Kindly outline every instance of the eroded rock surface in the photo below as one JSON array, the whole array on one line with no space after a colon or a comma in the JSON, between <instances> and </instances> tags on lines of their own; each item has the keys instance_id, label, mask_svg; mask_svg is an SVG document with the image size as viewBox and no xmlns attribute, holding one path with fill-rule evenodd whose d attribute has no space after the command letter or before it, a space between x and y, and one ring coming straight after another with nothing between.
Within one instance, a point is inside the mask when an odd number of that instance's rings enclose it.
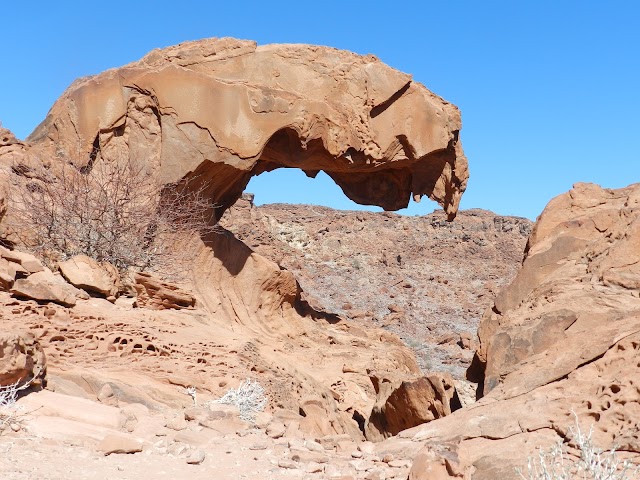
<instances>
[{"instance_id":1,"label":"eroded rock surface","mask_svg":"<svg viewBox=\"0 0 640 480\"><path fill-rule=\"evenodd\" d=\"M16 384L23 385L29 382L38 382L44 378L46 369L46 361L45 354L42 347L32 334L24 331L7 331L5 330L0 337L0 386L4 386Z\"/></svg>"},{"instance_id":2,"label":"eroded rock surface","mask_svg":"<svg viewBox=\"0 0 640 480\"><path fill-rule=\"evenodd\" d=\"M459 211L455 222L447 222L445 213L439 210L427 215L408 217L389 212L342 211L320 206L280 204L254 206L251 194L245 194L223 217L220 224L231 231L256 252L292 272L300 283L306 300L366 328L372 324L396 334L415 351L419 365L425 373L450 371L459 389L473 357L479 322L485 310L492 306L494 295L514 277L522 262L524 249L533 224L529 219L504 216L480 209ZM469 399L476 399L471 384Z\"/></svg>"},{"instance_id":3,"label":"eroded rock surface","mask_svg":"<svg viewBox=\"0 0 640 480\"><path fill-rule=\"evenodd\" d=\"M441 420L403 432L399 436L425 446L411 478L432 478L426 474L429 466L455 458L455 471L474 479L517 478L514 468L525 466L528 455L534 455L536 446L546 448L559 439L570 441L569 427L574 424L572 411L577 414L584 433L593 425L594 444L604 449L614 446L620 455L640 463L640 433L637 422L640 405L640 365L637 360L640 351L640 184L613 191L590 184L577 184L571 191L552 200L540 217L528 242L526 259L514 281L497 296L494 306L486 312L479 329L480 346L469 376L480 382L480 394L485 396L475 404Z\"/></svg>"},{"instance_id":4,"label":"eroded rock surface","mask_svg":"<svg viewBox=\"0 0 640 480\"><path fill-rule=\"evenodd\" d=\"M440 203L450 217L454 217L469 174L459 138L461 124L459 110L404 74L383 64L373 56L362 56L330 48L305 45L275 45L257 46L255 42L227 38L202 40L153 51L138 62L76 81L53 106L45 121L27 139L43 153L85 166L97 161L113 161L126 156L149 165L166 184L191 176L206 184L221 213L236 201L252 176L281 167L296 167L314 177L322 169L356 202L379 205L391 211L406 206L411 196L418 200L424 194ZM12 149L24 147L16 142Z\"/></svg>"}]
</instances>

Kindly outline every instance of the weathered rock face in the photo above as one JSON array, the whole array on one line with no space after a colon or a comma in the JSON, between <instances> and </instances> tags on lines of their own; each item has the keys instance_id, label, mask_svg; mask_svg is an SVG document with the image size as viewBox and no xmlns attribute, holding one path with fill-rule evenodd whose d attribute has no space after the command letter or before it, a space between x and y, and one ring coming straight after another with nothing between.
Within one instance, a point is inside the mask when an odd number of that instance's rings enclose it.
<instances>
[{"instance_id":1,"label":"weathered rock face","mask_svg":"<svg viewBox=\"0 0 640 480\"><path fill-rule=\"evenodd\" d=\"M450 217L454 217L469 174L458 136L461 126L459 110L414 81L408 76L385 65L373 56L361 56L331 48L302 45L278 45L258 46L253 42L223 38L187 43L152 52L138 62L76 81L55 104L45 120L27 140L52 157L70 159L80 166L103 160L109 161L127 156L148 163L166 184L192 175L205 182L221 213L238 199L251 176L280 167L296 167L314 177L322 169L357 203L379 205L392 211L406 206L411 195L418 200L423 194L441 203Z\"/></svg>"},{"instance_id":2,"label":"weathered rock face","mask_svg":"<svg viewBox=\"0 0 640 480\"><path fill-rule=\"evenodd\" d=\"M120 281L118 272L114 267L107 263L102 265L86 255L77 255L66 261L59 263L60 271L64 278L75 287L107 296L114 295L118 292Z\"/></svg>"},{"instance_id":3,"label":"weathered rock face","mask_svg":"<svg viewBox=\"0 0 640 480\"><path fill-rule=\"evenodd\" d=\"M42 348L36 339L30 333L6 332L5 330L0 338L0 386L5 386L15 384L23 384L30 381L39 381L45 376L46 368L46 364L45 355Z\"/></svg>"},{"instance_id":4,"label":"weathered rock face","mask_svg":"<svg viewBox=\"0 0 640 480\"><path fill-rule=\"evenodd\" d=\"M640 184L618 190L607 190L591 184L578 184L571 191L552 200L538 220L530 239L522 268L512 283L497 296L494 306L485 314L479 330L480 346L469 374L480 383L480 394L486 395L475 404L438 421L399 434L425 446L411 478L432 478L425 473L431 464L435 470L448 457L453 471L472 479L517 478L513 467L526 465L527 455L534 455L536 446L547 447L558 440L570 440L568 429L574 422L571 411L577 413L583 432L593 424L595 445L602 448L616 446L617 450L640 461L640 435L637 428L640 401L638 356L640 352Z\"/></svg>"},{"instance_id":5,"label":"weathered rock face","mask_svg":"<svg viewBox=\"0 0 640 480\"><path fill-rule=\"evenodd\" d=\"M384 379L372 378L378 397L370 418L366 425L367 439L377 440L397 434L403 430L444 417L462 406L456 394L453 380L450 374L435 374L412 381L395 382Z\"/></svg>"},{"instance_id":6,"label":"weathered rock face","mask_svg":"<svg viewBox=\"0 0 640 480\"><path fill-rule=\"evenodd\" d=\"M328 48L288 45L257 47L255 43L228 39L211 39L155 51L138 62L75 82L52 108L44 122L22 143L7 135L7 154L0 153L0 164L27 178L38 170L30 165L50 161L50 176L63 161L88 170L97 162L116 162L126 159L141 162L164 185L188 180L187 188L202 188L220 207L218 216L238 199L251 176L281 167L297 167L312 176L324 169L354 201L395 209L406 206L411 196L418 200L423 194L441 203L450 219L454 217L469 174L458 136L461 126L458 109L378 60ZM181 347L205 352L179 373L211 392L220 393L220 383L210 379L228 375L245 378L255 372L266 385L275 408L292 410L301 426L321 434L345 434L360 438L377 398L369 372L398 381L417 381L421 373L412 354L395 335L374 328L364 329L337 316L321 312L302 299L300 286L291 273L257 254L225 231L193 241L193 279L186 305L182 293L143 277L137 278L140 306L197 306L198 310L192 317L189 309L161 312L171 318L171 339L160 347L148 340L165 335L158 326L148 322L143 314L127 316L127 325L137 324L132 335L103 335L104 323L95 326L102 333L80 337L67 333L50 338L50 343L98 343L108 353L160 356L158 364ZM82 311L87 308L75 293L68 295L47 271L16 280L11 291L17 296L58 303ZM62 364L79 349L63 348L56 359ZM80 368L83 380L105 373ZM425 397L413 397L411 403L419 408ZM209 380L192 377L209 373ZM134 364L126 360L127 375ZM102 304L113 316L118 312ZM36 326L46 323L38 317Z\"/></svg>"}]
</instances>

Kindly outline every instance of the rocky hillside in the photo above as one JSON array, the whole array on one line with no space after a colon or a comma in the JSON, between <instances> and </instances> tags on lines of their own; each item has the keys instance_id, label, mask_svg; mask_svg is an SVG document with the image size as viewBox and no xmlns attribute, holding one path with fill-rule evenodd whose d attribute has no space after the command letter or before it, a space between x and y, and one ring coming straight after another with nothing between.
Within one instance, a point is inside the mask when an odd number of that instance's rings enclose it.
<instances>
[{"instance_id":1,"label":"rocky hillside","mask_svg":"<svg viewBox=\"0 0 640 480\"><path fill-rule=\"evenodd\" d=\"M580 426L598 448L616 448L619 457L640 465L640 184L614 191L582 183L551 201L536 223L477 210L457 213L469 172L459 136L461 125L459 109L374 57L307 45L257 46L253 41L207 39L151 52L138 62L76 81L53 106L44 122L24 142L0 127L0 377L0 474L6 479L158 478L404 480L510 480L542 449L559 443L570 466L595 450L571 429ZM187 260L182 281L107 260L95 251L96 229L82 236L59 235L63 242L39 258L26 250L52 233L50 228L34 233L20 209L20 191L46 200L44 193L56 187L62 200L78 199L62 186L65 178L80 179L92 211L64 224L73 229L109 224L131 233L144 254L157 255L154 240L170 239L170 251ZM281 167L298 167L312 177L323 169L352 200L394 210L427 195L444 209L424 217L403 217L388 213L341 212L319 207L280 205L253 207L250 196L239 199L252 176ZM155 222L140 229L130 188L117 208L95 210L95 198L111 198L122 183L90 181L101 168L129 163L153 186L148 197L163 200L201 194L209 200L207 228L168 233ZM74 207L66 201L51 208L56 219ZM109 253L132 243L111 240Z\"/></svg>"},{"instance_id":2,"label":"rocky hillside","mask_svg":"<svg viewBox=\"0 0 640 480\"><path fill-rule=\"evenodd\" d=\"M257 252L294 273L309 301L336 314L365 325L379 326L397 334L414 350L423 371L450 371L458 382L464 378L475 348L477 327L484 310L489 307L496 292L513 278L521 263L525 245L533 223L523 218L500 216L484 210L461 211L452 223L441 210L425 216L408 217L388 212L340 211L318 206L277 204L254 207L251 194L245 194L223 217L221 224Z\"/></svg>"}]
</instances>

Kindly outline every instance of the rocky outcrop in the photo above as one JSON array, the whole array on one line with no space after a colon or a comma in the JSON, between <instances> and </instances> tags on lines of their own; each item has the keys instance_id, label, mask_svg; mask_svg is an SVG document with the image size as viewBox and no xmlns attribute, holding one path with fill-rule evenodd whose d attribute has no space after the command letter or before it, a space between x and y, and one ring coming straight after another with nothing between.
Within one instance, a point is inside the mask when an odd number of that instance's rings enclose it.
<instances>
[{"instance_id":1,"label":"rocky outcrop","mask_svg":"<svg viewBox=\"0 0 640 480\"><path fill-rule=\"evenodd\" d=\"M450 414L461 406L450 374L444 373L422 377L412 381L390 381L386 379L372 378L377 395L377 399L366 427L367 439L378 440L395 435L402 431Z\"/></svg>"},{"instance_id":2,"label":"rocky outcrop","mask_svg":"<svg viewBox=\"0 0 640 480\"><path fill-rule=\"evenodd\" d=\"M569 450L576 447L568 428L574 424L573 411L584 432L593 426L593 442L600 448L616 448L620 455L640 462L640 438L636 423L640 398L637 381L640 376L640 283L640 184L618 190L607 190L591 184L577 184L571 191L552 200L539 218L527 245L525 261L514 281L496 297L494 306L486 312L479 329L480 346L469 374L479 385L480 401L436 422L403 432L399 436L424 447L410 478L433 478L424 472L450 462L450 479L458 475L474 479L517 478L514 467L525 467L528 455L534 456L536 447L546 448L558 440L565 441Z\"/></svg>"},{"instance_id":3,"label":"rocky outcrop","mask_svg":"<svg viewBox=\"0 0 640 480\"><path fill-rule=\"evenodd\" d=\"M63 163L71 163L85 173L101 162L133 161L144 166L162 188L176 183L205 194L218 206L217 218L238 199L251 177L281 167L298 167L311 177L324 170L354 201L396 210L425 195L443 205L448 220L454 218L469 174L459 138L461 123L458 109L379 60L329 48L304 45L257 46L254 42L225 39L209 39L154 51L138 62L75 82L54 105L48 115L24 143L7 136L11 150L0 154L0 164L27 180L44 171L32 167L32 160L47 159L46 175L55 176ZM126 320L136 324L135 334L111 336L109 326L100 322L94 327L101 332L80 338L66 331L49 339L52 345L68 344L96 345L100 354L159 356L158 365L171 365L163 360L185 343L208 354L193 359L196 365L178 370L193 381L182 385L205 385L208 390L218 392L221 384L193 377L206 371L219 378L231 363L236 375L258 372L277 408L295 412L290 423L320 434L347 434L360 439L377 397L368 370L395 381L416 381L422 375L411 353L392 333L350 324L345 317L325 313L302 298L300 286L291 273L259 255L224 230L194 239L187 251L193 252L192 286L181 291L141 274L136 277L138 305L164 308L173 326L170 340L158 341L167 332L148 322L141 311ZM79 310L88 307L67 291L72 287L45 271L16 280L11 290L15 296L55 302ZM61 364L76 353L66 346L57 350ZM112 309L99 301L90 305L98 309ZM211 349L221 349L213 360ZM91 372L79 375L87 382Z\"/></svg>"},{"instance_id":4,"label":"rocky outcrop","mask_svg":"<svg viewBox=\"0 0 640 480\"><path fill-rule=\"evenodd\" d=\"M42 302L52 302L67 306L71 306L75 305L78 299L87 299L89 294L69 284L60 276L52 273L49 269L43 271L34 273L25 278L21 278L15 281L10 291L15 297L32 299Z\"/></svg>"},{"instance_id":5,"label":"rocky outcrop","mask_svg":"<svg viewBox=\"0 0 640 480\"><path fill-rule=\"evenodd\" d=\"M203 183L219 207L219 216L239 198L251 176L282 167L296 167L313 177L322 169L341 187L347 196L359 203L379 205L391 211L407 206L411 195L418 201L423 194L441 203L450 218L454 217L469 174L459 138L461 124L459 110L406 75L383 64L373 56L362 56L330 48L305 45L277 45L257 46L255 42L227 38L202 40L153 51L138 62L94 76L77 80L54 105L45 120L27 139L45 156L72 160L80 167L125 157L143 161L167 184L192 176L195 185Z\"/></svg>"},{"instance_id":6,"label":"rocky outcrop","mask_svg":"<svg viewBox=\"0 0 640 480\"><path fill-rule=\"evenodd\" d=\"M44 379L46 371L46 361L44 352L40 344L31 333L4 331L0 337L0 386L17 385L19 386L29 384L39 383Z\"/></svg>"}]
</instances>

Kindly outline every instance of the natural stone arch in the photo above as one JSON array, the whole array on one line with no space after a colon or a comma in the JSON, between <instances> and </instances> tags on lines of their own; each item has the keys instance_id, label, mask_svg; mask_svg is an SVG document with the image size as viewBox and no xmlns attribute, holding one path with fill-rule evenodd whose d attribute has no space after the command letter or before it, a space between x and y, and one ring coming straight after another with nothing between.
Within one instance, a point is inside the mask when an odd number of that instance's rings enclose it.
<instances>
[{"instance_id":1,"label":"natural stone arch","mask_svg":"<svg viewBox=\"0 0 640 480\"><path fill-rule=\"evenodd\" d=\"M111 160L123 155L145 161L163 182L170 183L191 176L206 182L213 200L221 207L219 215L237 200L252 176L281 167L296 167L313 176L323 169L354 202L395 210L406 207L412 195L418 201L423 194L441 204L451 219L455 216L468 177L467 162L458 139L461 126L458 109L430 92L425 87L370 56L364 57L330 48L299 45L258 46L253 42L224 39L210 39L154 51L138 62L75 82L55 104L46 119L27 140L49 156L75 159L82 166L94 161Z\"/></svg>"}]
</instances>

